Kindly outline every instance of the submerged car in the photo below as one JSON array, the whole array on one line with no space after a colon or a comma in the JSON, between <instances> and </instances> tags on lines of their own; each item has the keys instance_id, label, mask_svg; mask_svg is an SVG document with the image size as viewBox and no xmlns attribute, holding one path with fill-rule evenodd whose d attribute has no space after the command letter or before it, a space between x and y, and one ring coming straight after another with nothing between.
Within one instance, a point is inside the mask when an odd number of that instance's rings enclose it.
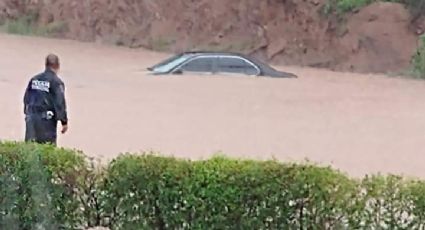
<instances>
[{"instance_id":1,"label":"submerged car","mask_svg":"<svg viewBox=\"0 0 425 230\"><path fill-rule=\"evenodd\" d=\"M298 78L295 74L279 71L264 63L258 60L239 53L202 52L184 52L171 57L147 69L156 75L177 74L182 74L186 72L199 73L210 73L214 74L218 73L227 74L241 74L253 76L259 76L281 78Z\"/></svg>"}]
</instances>

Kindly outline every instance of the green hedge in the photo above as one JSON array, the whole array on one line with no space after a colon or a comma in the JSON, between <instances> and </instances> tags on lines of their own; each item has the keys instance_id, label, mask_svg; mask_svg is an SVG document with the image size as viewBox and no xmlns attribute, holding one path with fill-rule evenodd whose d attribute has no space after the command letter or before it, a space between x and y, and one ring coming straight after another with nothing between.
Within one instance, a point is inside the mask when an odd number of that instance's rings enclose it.
<instances>
[{"instance_id":1,"label":"green hedge","mask_svg":"<svg viewBox=\"0 0 425 230\"><path fill-rule=\"evenodd\" d=\"M75 191L79 188L80 174L87 168L84 158L81 154L65 150L55 149L49 146L23 145L11 143L2 143L0 146L0 229L36 229L37 226L43 226L47 229L57 229L63 226L70 229L80 225L83 220L80 209L80 205L78 200L75 196Z\"/></svg>"},{"instance_id":2,"label":"green hedge","mask_svg":"<svg viewBox=\"0 0 425 230\"><path fill-rule=\"evenodd\" d=\"M289 164L267 161L234 160L219 156L203 161L190 161L152 155L139 155L125 154L118 157L103 168L95 168L92 162L78 152L46 146L16 143L0 143L0 229L81 229L86 227L103 225L112 229L134 230L139 229L425 229L425 182L420 180L411 180L396 176L387 176L375 175L360 180L351 178L333 169L311 165Z\"/></svg>"},{"instance_id":3,"label":"green hedge","mask_svg":"<svg viewBox=\"0 0 425 230\"><path fill-rule=\"evenodd\" d=\"M95 179L100 178L95 172L93 167L84 155L80 152L56 148L46 145L27 144L7 142L0 142L0 229L16 230L43 229L77 229L91 224L95 218L92 192L97 188Z\"/></svg>"}]
</instances>

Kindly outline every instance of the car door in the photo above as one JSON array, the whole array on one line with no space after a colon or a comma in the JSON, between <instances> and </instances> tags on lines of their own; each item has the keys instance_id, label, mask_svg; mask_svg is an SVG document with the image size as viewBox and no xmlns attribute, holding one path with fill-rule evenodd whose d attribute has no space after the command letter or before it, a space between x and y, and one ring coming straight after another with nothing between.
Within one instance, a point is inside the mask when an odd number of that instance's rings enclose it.
<instances>
[{"instance_id":1,"label":"car door","mask_svg":"<svg viewBox=\"0 0 425 230\"><path fill-rule=\"evenodd\" d=\"M180 70L184 72L204 73L210 73L214 72L215 57L213 56L199 56L193 58L182 65L178 68Z\"/></svg>"},{"instance_id":2,"label":"car door","mask_svg":"<svg viewBox=\"0 0 425 230\"><path fill-rule=\"evenodd\" d=\"M258 68L254 65L243 58L235 56L220 56L218 59L217 68L220 73L240 74L251 75L258 75L260 72Z\"/></svg>"}]
</instances>

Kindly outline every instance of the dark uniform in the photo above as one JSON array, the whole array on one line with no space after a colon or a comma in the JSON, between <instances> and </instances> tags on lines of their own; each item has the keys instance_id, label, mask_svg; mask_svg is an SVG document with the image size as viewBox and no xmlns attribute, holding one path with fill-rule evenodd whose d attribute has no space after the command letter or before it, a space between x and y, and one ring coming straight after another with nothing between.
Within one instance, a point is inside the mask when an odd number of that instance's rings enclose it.
<instances>
[{"instance_id":1,"label":"dark uniform","mask_svg":"<svg viewBox=\"0 0 425 230\"><path fill-rule=\"evenodd\" d=\"M57 133L57 124L59 120L63 125L67 125L68 119L67 115L65 98L64 94L65 88L64 84L60 78L51 70L47 67L46 71L32 78L27 87L24 98L24 109L26 124L26 128L25 141L33 141L39 143L48 143L56 145Z\"/></svg>"}]
</instances>

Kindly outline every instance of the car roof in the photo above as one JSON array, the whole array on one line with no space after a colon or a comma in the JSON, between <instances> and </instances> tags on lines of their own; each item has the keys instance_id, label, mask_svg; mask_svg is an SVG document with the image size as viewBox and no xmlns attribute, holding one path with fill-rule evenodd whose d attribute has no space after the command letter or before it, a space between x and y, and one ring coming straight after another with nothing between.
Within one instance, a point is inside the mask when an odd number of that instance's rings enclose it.
<instances>
[{"instance_id":1,"label":"car roof","mask_svg":"<svg viewBox=\"0 0 425 230\"><path fill-rule=\"evenodd\" d=\"M229 52L211 51L186 51L188 52L183 52L177 55L188 55L192 56L203 55L219 55L234 56L238 56L246 58L250 59L249 58L248 56L241 53L233 52Z\"/></svg>"},{"instance_id":2,"label":"car roof","mask_svg":"<svg viewBox=\"0 0 425 230\"><path fill-rule=\"evenodd\" d=\"M183 52L176 55L174 56L186 56L193 57L205 55L212 55L231 56L236 56L247 59L248 60L254 63L258 66L263 69L268 67L266 63L262 62L257 59L241 53L235 52L231 52L211 51L186 51L188 52Z\"/></svg>"}]
</instances>

